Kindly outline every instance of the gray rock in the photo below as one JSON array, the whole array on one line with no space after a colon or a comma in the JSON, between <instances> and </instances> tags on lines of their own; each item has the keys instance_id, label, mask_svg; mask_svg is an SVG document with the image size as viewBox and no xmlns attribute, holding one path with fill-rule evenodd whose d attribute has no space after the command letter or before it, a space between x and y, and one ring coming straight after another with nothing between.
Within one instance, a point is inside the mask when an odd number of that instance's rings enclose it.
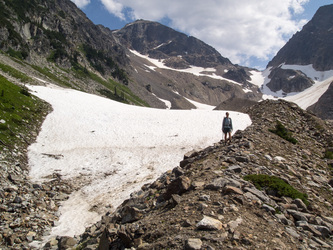
<instances>
[{"instance_id":1,"label":"gray rock","mask_svg":"<svg viewBox=\"0 0 333 250\"><path fill-rule=\"evenodd\" d=\"M72 237L64 236L62 236L58 241L58 245L59 249L68 249L72 248L77 244L77 240Z\"/></svg>"},{"instance_id":2,"label":"gray rock","mask_svg":"<svg viewBox=\"0 0 333 250\"><path fill-rule=\"evenodd\" d=\"M235 173L241 173L242 169L239 165L233 165L227 168L229 169L226 170L230 171L233 171Z\"/></svg>"},{"instance_id":3,"label":"gray rock","mask_svg":"<svg viewBox=\"0 0 333 250\"><path fill-rule=\"evenodd\" d=\"M297 198L298 199L293 200L293 203L297 205L297 207L303 211L307 211L307 208L303 201L301 199Z\"/></svg>"},{"instance_id":4,"label":"gray rock","mask_svg":"<svg viewBox=\"0 0 333 250\"><path fill-rule=\"evenodd\" d=\"M222 228L222 223L218 220L211 217L207 216L204 215L204 217L201 221L197 223L196 227L200 230L221 230Z\"/></svg>"},{"instance_id":5,"label":"gray rock","mask_svg":"<svg viewBox=\"0 0 333 250\"><path fill-rule=\"evenodd\" d=\"M187 191L191 186L191 181L188 177L184 176L180 176L169 184L167 190L165 194L165 198L166 200L170 199L172 194L179 194L179 195Z\"/></svg>"},{"instance_id":6,"label":"gray rock","mask_svg":"<svg viewBox=\"0 0 333 250\"><path fill-rule=\"evenodd\" d=\"M249 162L249 161L248 157L244 156L236 156L235 158L237 162Z\"/></svg>"},{"instance_id":7,"label":"gray rock","mask_svg":"<svg viewBox=\"0 0 333 250\"><path fill-rule=\"evenodd\" d=\"M224 178L218 178L216 179L215 179L210 183L205 186L205 189L216 190L222 189L222 188L228 184L228 180Z\"/></svg>"},{"instance_id":8,"label":"gray rock","mask_svg":"<svg viewBox=\"0 0 333 250\"><path fill-rule=\"evenodd\" d=\"M185 245L185 249L188 250L200 250L202 246L202 241L199 239L195 238L191 238L187 240Z\"/></svg>"},{"instance_id":9,"label":"gray rock","mask_svg":"<svg viewBox=\"0 0 333 250\"><path fill-rule=\"evenodd\" d=\"M228 223L228 227L230 231L230 232L234 233L236 229L243 221L244 220L240 217L235 220L233 220Z\"/></svg>"},{"instance_id":10,"label":"gray rock","mask_svg":"<svg viewBox=\"0 0 333 250\"><path fill-rule=\"evenodd\" d=\"M225 178L228 180L228 184L226 185L232 186L237 188L241 188L242 186L241 182L238 181L238 180L231 178Z\"/></svg>"},{"instance_id":11,"label":"gray rock","mask_svg":"<svg viewBox=\"0 0 333 250\"><path fill-rule=\"evenodd\" d=\"M275 214L275 215L281 222L282 223L285 225L291 225L292 223L291 221L286 218L284 214Z\"/></svg>"},{"instance_id":12,"label":"gray rock","mask_svg":"<svg viewBox=\"0 0 333 250\"><path fill-rule=\"evenodd\" d=\"M325 238L330 236L331 234L332 236L332 230L331 232L330 228L323 226L318 225L314 225L314 228L320 232L322 236L323 237Z\"/></svg>"},{"instance_id":13,"label":"gray rock","mask_svg":"<svg viewBox=\"0 0 333 250\"><path fill-rule=\"evenodd\" d=\"M222 193L225 194L234 194L243 195L243 191L240 189L239 188L227 185L227 186L224 187Z\"/></svg>"},{"instance_id":14,"label":"gray rock","mask_svg":"<svg viewBox=\"0 0 333 250\"><path fill-rule=\"evenodd\" d=\"M272 207L266 204L263 204L262 209L264 209L264 210L273 214L277 213L276 212L276 210Z\"/></svg>"},{"instance_id":15,"label":"gray rock","mask_svg":"<svg viewBox=\"0 0 333 250\"><path fill-rule=\"evenodd\" d=\"M184 159L186 159L198 156L199 153L197 152L199 151L193 150L188 152L184 155Z\"/></svg>"},{"instance_id":16,"label":"gray rock","mask_svg":"<svg viewBox=\"0 0 333 250\"><path fill-rule=\"evenodd\" d=\"M303 228L308 227L308 225L309 225L307 221L298 221L294 224L298 227L302 227Z\"/></svg>"},{"instance_id":17,"label":"gray rock","mask_svg":"<svg viewBox=\"0 0 333 250\"><path fill-rule=\"evenodd\" d=\"M252 201L253 200L258 201L262 202L261 201L257 196L250 192L245 192L243 196L248 199Z\"/></svg>"},{"instance_id":18,"label":"gray rock","mask_svg":"<svg viewBox=\"0 0 333 250\"><path fill-rule=\"evenodd\" d=\"M262 192L255 188L253 188L245 187L244 190L245 191L252 193L254 195L264 202L267 202L271 199Z\"/></svg>"},{"instance_id":19,"label":"gray rock","mask_svg":"<svg viewBox=\"0 0 333 250\"><path fill-rule=\"evenodd\" d=\"M174 173L176 177L182 176L184 173L183 169L179 167L175 167L177 168L174 168L172 172Z\"/></svg>"},{"instance_id":20,"label":"gray rock","mask_svg":"<svg viewBox=\"0 0 333 250\"><path fill-rule=\"evenodd\" d=\"M210 196L205 194L200 196L199 197L199 201L210 201Z\"/></svg>"},{"instance_id":21,"label":"gray rock","mask_svg":"<svg viewBox=\"0 0 333 250\"><path fill-rule=\"evenodd\" d=\"M286 227L286 232L295 238L299 239L301 237L295 230L290 227Z\"/></svg>"},{"instance_id":22,"label":"gray rock","mask_svg":"<svg viewBox=\"0 0 333 250\"><path fill-rule=\"evenodd\" d=\"M310 218L313 218L314 216L310 214L301 212L299 211L288 209L287 208L287 212L293 216L296 221L306 221L308 222Z\"/></svg>"},{"instance_id":23,"label":"gray rock","mask_svg":"<svg viewBox=\"0 0 333 250\"><path fill-rule=\"evenodd\" d=\"M121 223L126 223L133 222L139 220L142 216L143 215L142 211L134 207L125 206L121 211L120 213L121 215Z\"/></svg>"}]
</instances>

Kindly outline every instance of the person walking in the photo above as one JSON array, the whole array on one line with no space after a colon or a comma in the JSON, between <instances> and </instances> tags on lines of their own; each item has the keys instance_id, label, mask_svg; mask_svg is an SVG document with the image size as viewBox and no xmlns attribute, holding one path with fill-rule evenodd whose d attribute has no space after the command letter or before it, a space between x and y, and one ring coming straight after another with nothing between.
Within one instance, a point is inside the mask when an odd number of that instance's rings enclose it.
<instances>
[{"instance_id":1,"label":"person walking","mask_svg":"<svg viewBox=\"0 0 333 250\"><path fill-rule=\"evenodd\" d=\"M224 134L224 138L226 143L227 143L227 141L231 142L231 133L233 129L232 119L229 116L229 112L226 112L226 115L223 120L222 126L222 130ZM229 139L228 137L229 134Z\"/></svg>"}]
</instances>

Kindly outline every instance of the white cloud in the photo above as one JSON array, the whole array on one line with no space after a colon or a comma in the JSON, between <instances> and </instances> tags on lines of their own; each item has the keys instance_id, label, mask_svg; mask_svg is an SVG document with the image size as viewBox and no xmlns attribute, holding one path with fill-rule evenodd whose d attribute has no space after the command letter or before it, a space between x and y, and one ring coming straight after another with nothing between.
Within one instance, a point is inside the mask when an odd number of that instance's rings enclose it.
<instances>
[{"instance_id":1,"label":"white cloud","mask_svg":"<svg viewBox=\"0 0 333 250\"><path fill-rule=\"evenodd\" d=\"M123 20L125 20L125 16L123 12L122 14L123 9L125 6L120 3L116 1L110 0L100 0L109 12L113 14Z\"/></svg>"},{"instance_id":2,"label":"white cloud","mask_svg":"<svg viewBox=\"0 0 333 250\"><path fill-rule=\"evenodd\" d=\"M132 21L136 19L143 19L155 21L160 21L164 18L169 18L171 27L196 37L202 40L215 48L224 56L229 58L234 63L246 65L250 57L255 57L261 60L266 60L272 57L285 43L288 38L297 31L305 24L306 20L293 20L294 14L299 14L303 12L303 5L310 0L254 0L208 0L204 1L198 0L170 0L166 1L158 0L101 0L109 12L114 14L119 17L128 21Z\"/></svg>"},{"instance_id":3,"label":"white cloud","mask_svg":"<svg viewBox=\"0 0 333 250\"><path fill-rule=\"evenodd\" d=\"M90 2L90 0L70 0L73 2L78 6L76 7L83 8L89 4Z\"/></svg>"}]
</instances>

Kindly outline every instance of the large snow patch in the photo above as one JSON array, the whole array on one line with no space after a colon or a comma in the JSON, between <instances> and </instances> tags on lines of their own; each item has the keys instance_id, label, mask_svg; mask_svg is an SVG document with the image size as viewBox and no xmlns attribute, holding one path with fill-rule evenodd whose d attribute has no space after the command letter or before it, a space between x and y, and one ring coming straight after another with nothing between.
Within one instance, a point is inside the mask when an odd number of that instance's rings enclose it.
<instances>
[{"instance_id":1,"label":"large snow patch","mask_svg":"<svg viewBox=\"0 0 333 250\"><path fill-rule=\"evenodd\" d=\"M123 104L104 98L78 91L51 86L46 87L38 86L30 86L37 96L45 100L51 104L54 110L47 117L43 124L42 129L35 143L29 147L28 155L30 168L30 175L33 181L38 182L45 181L45 177L55 172L61 174L63 178L72 180L83 187L71 194L69 199L63 203L60 209L61 216L59 221L53 229L51 235L63 235L72 236L82 233L86 227L99 220L104 213L115 208L134 191L138 190L144 183L151 182L166 171L178 166L185 153L191 150L207 147L221 139L221 123L225 112L209 110L165 110L132 106ZM249 116L241 113L229 112L236 129L244 129L251 124ZM57 160L47 155L58 155Z\"/></svg>"}]
</instances>

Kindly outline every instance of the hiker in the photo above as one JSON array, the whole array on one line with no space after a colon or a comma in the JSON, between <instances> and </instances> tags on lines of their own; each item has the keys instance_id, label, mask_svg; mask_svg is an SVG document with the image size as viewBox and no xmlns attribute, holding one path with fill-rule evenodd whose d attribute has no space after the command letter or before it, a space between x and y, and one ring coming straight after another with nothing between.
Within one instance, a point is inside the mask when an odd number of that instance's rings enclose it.
<instances>
[{"instance_id":1,"label":"hiker","mask_svg":"<svg viewBox=\"0 0 333 250\"><path fill-rule=\"evenodd\" d=\"M230 113L226 112L226 115L223 120L222 126L222 130L224 134L224 138L226 143L227 141L228 139L231 143L231 133L233 129L232 120L229 116L229 114ZM228 136L229 134L229 139L227 138Z\"/></svg>"}]
</instances>

